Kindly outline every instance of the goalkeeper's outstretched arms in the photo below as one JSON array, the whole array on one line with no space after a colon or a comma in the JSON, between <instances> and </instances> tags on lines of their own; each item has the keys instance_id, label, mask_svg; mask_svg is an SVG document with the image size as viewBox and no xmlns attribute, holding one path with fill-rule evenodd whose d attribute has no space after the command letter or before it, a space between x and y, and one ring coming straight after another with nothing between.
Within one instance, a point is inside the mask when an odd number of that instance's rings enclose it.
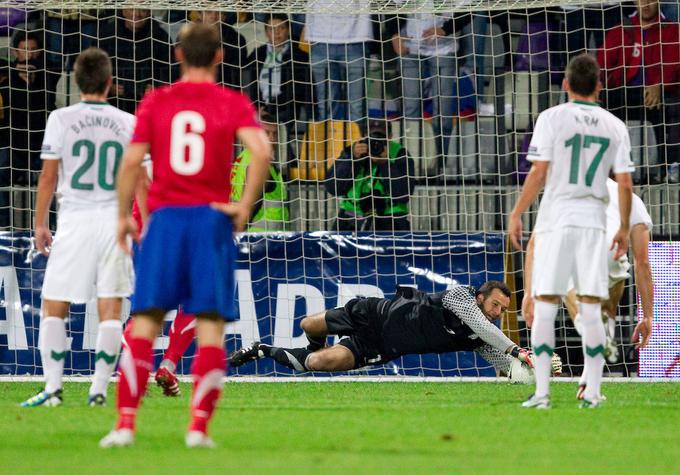
<instances>
[{"instance_id":1,"label":"goalkeeper's outstretched arms","mask_svg":"<svg viewBox=\"0 0 680 475\"><path fill-rule=\"evenodd\" d=\"M459 286L447 291L443 298L443 306L455 315L489 346L508 356L516 358L532 367L533 363L530 351L526 349L521 348L508 338L492 321L497 320L507 308L507 304L503 305L501 294L505 294L506 288L494 287L486 289L489 284L493 284L492 280L481 287L474 298L470 292L470 288L465 286ZM508 299L510 295L505 295Z\"/></svg>"},{"instance_id":2,"label":"goalkeeper's outstretched arms","mask_svg":"<svg viewBox=\"0 0 680 475\"><path fill-rule=\"evenodd\" d=\"M474 350L496 369L497 373L502 373L512 378L511 369L514 358L509 354L501 351L487 344L486 344L479 347ZM562 360L556 352L553 356L551 366L551 371L553 376L559 376L562 372Z\"/></svg>"}]
</instances>

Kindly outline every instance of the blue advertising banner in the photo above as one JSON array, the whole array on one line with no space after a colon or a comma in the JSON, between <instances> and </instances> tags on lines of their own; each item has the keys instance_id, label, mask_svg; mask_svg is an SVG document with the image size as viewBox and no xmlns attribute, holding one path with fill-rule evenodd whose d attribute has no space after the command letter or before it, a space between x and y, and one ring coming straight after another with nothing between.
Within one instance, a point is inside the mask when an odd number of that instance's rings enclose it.
<instances>
[{"instance_id":1,"label":"blue advertising banner","mask_svg":"<svg viewBox=\"0 0 680 475\"><path fill-rule=\"evenodd\" d=\"M364 233L354 234L314 232L240 236L238 240L239 256L237 276L238 321L228 325L226 339L228 351L257 340L284 347L306 346L307 340L298 325L303 316L342 305L355 296L392 297L397 285L411 285L428 292L440 291L457 284L481 285L485 280L503 280L504 250L503 234ZM41 374L38 340L40 293L46 258L36 253L29 234L0 233L0 374L25 375ZM493 368L473 353L407 356L383 366L361 370L362 374L387 374L429 376L496 376ZM94 349L98 318L94 300L86 305L73 306L67 325L70 349L66 362L66 374L90 374L94 366ZM290 375L291 371L267 360L229 370L229 375ZM193 344L179 368L180 373L188 373ZM167 337L163 336L155 344L158 359L167 343ZM175 315L172 311L166 318L166 331ZM195 245L201 245L199 236Z\"/></svg>"}]
</instances>

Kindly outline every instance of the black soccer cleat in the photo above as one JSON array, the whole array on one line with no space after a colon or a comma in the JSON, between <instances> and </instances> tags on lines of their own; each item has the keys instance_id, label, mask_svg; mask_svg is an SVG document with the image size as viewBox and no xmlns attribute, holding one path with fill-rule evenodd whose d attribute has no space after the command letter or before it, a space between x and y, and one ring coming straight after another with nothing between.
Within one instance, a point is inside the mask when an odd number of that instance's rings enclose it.
<instances>
[{"instance_id":1,"label":"black soccer cleat","mask_svg":"<svg viewBox=\"0 0 680 475\"><path fill-rule=\"evenodd\" d=\"M106 396L102 394L96 394L88 397L88 406L93 407L97 407L97 406L101 407L106 406Z\"/></svg>"},{"instance_id":2,"label":"black soccer cleat","mask_svg":"<svg viewBox=\"0 0 680 475\"><path fill-rule=\"evenodd\" d=\"M229 366L234 367L240 367L246 363L266 357L261 347L268 346L259 342L255 342L248 347L244 347L234 352L229 356L228 361Z\"/></svg>"}]
</instances>

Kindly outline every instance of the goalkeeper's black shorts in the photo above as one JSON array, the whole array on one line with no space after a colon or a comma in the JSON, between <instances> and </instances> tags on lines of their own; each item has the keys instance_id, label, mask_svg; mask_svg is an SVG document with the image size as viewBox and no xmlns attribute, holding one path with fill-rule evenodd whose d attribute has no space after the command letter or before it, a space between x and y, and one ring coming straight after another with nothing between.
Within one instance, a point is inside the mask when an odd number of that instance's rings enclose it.
<instances>
[{"instance_id":1,"label":"goalkeeper's black shorts","mask_svg":"<svg viewBox=\"0 0 680 475\"><path fill-rule=\"evenodd\" d=\"M343 337L338 344L346 347L353 353L355 360L355 368L384 363L383 358L382 331L383 323L389 307L390 301L386 299L372 298L357 298L349 301L345 306L327 311L325 315L326 324L330 334L337 335Z\"/></svg>"}]
</instances>

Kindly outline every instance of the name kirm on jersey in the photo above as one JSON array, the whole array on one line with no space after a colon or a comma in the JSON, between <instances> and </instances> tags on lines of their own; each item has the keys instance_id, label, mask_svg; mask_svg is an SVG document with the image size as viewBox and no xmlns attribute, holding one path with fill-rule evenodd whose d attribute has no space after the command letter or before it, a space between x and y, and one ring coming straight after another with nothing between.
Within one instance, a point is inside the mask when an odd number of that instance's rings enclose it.
<instances>
[{"instance_id":1,"label":"name kirm on jersey","mask_svg":"<svg viewBox=\"0 0 680 475\"><path fill-rule=\"evenodd\" d=\"M77 134L81 132L83 129L91 127L100 127L112 131L116 136L120 136L124 132L124 128L118 122L107 116L93 116L87 115L82 118L75 121L70 124L71 130Z\"/></svg>"},{"instance_id":2,"label":"name kirm on jersey","mask_svg":"<svg viewBox=\"0 0 680 475\"><path fill-rule=\"evenodd\" d=\"M586 125L587 126L597 127L599 124L599 118L587 114L586 114L579 115L574 115L574 118L577 123Z\"/></svg>"}]
</instances>

